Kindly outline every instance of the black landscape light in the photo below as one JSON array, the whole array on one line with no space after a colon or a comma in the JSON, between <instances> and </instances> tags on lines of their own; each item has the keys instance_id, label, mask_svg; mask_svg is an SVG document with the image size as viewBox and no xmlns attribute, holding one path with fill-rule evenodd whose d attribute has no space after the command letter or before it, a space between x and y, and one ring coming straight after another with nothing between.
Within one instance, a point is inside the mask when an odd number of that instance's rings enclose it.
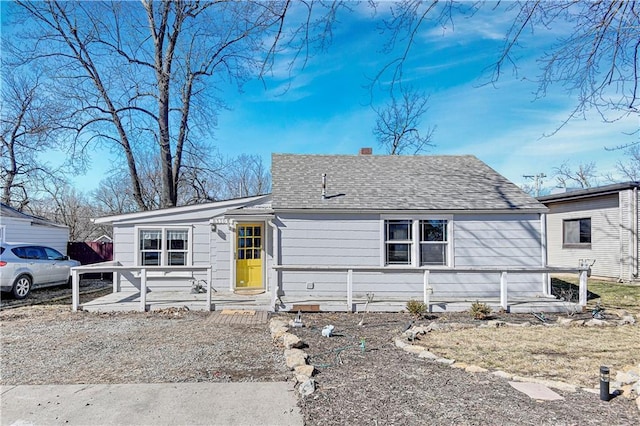
<instances>
[{"instance_id":1,"label":"black landscape light","mask_svg":"<svg viewBox=\"0 0 640 426\"><path fill-rule=\"evenodd\" d=\"M600 399L603 401L610 401L610 390L609 386L610 382L610 371L609 367L605 366L600 366Z\"/></svg>"}]
</instances>

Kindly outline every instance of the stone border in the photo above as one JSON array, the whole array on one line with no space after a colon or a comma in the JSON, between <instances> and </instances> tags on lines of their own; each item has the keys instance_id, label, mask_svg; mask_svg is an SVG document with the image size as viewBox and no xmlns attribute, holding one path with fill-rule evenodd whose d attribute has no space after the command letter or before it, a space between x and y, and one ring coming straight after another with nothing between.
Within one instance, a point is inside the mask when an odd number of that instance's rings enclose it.
<instances>
[{"instance_id":1,"label":"stone border","mask_svg":"<svg viewBox=\"0 0 640 426\"><path fill-rule=\"evenodd\" d=\"M315 371L314 366L307 364L308 354L302 348L307 346L299 337L289 332L289 327L293 325L293 320L289 322L276 318L272 318L269 323L270 332L274 341L284 346L284 354L287 367L294 372L294 378L298 387L298 391L302 397L312 394L315 390L315 379L312 378Z\"/></svg>"}]
</instances>

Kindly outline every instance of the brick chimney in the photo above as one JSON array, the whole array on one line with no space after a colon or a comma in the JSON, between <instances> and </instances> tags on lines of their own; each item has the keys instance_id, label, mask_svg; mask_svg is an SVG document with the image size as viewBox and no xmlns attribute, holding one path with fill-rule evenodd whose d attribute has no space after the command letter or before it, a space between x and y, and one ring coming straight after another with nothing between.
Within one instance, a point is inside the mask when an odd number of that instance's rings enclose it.
<instances>
[{"instance_id":1,"label":"brick chimney","mask_svg":"<svg viewBox=\"0 0 640 426\"><path fill-rule=\"evenodd\" d=\"M372 148L370 147L364 147L359 149L359 155L372 155Z\"/></svg>"}]
</instances>

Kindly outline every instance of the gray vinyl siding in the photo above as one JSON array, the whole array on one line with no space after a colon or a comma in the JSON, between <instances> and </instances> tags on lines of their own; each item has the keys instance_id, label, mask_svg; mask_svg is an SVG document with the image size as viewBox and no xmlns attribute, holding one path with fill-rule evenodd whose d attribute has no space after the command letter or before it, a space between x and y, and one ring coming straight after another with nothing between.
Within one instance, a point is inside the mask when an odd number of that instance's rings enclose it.
<instances>
[{"instance_id":1,"label":"gray vinyl siding","mask_svg":"<svg viewBox=\"0 0 640 426\"><path fill-rule=\"evenodd\" d=\"M67 247L69 235L69 230L65 227L59 227L36 224L32 224L29 220L20 219L9 217L0 217L0 226L4 226L4 240L8 242L19 242L30 243L52 247L63 254L67 254Z\"/></svg>"},{"instance_id":2,"label":"gray vinyl siding","mask_svg":"<svg viewBox=\"0 0 640 426\"><path fill-rule=\"evenodd\" d=\"M279 220L284 224L280 228L280 242L281 263L288 265L347 266L359 265L364 266L380 266L380 216L376 214L361 215L353 214L317 214L309 215L279 214Z\"/></svg>"},{"instance_id":3,"label":"gray vinyl siding","mask_svg":"<svg viewBox=\"0 0 640 426\"><path fill-rule=\"evenodd\" d=\"M381 214L321 214L287 213L278 215L280 226L281 265L381 267L383 260L382 252L383 242ZM453 258L452 264L453 268L509 268L542 267L541 229L539 214L467 215L454 215L452 236ZM395 271L390 267L384 271L353 271L353 297L362 298L368 293L373 293L378 297L422 297L424 273L422 269L416 268L410 271ZM500 286L500 273L459 273L446 268L434 269L429 278L430 283L438 297L464 298L498 297ZM282 271L281 276L284 295L312 297L346 296L347 271ZM542 287L542 278L540 274L510 274L508 278L510 295L515 297L539 294ZM406 214L407 219L426 215Z\"/></svg>"},{"instance_id":4,"label":"gray vinyl siding","mask_svg":"<svg viewBox=\"0 0 640 426\"><path fill-rule=\"evenodd\" d=\"M177 226L191 229L191 238L190 245L192 266L207 266L211 264L210 236L212 232L207 218L197 223L184 223L180 221L159 223L161 222L146 223L137 227L129 225L114 226L113 240L114 244L114 260L125 266L134 266L138 264L136 258L137 230L146 227L153 228L166 226L173 227ZM170 272L165 276L158 276L162 273L148 272L147 285L150 290L173 290L189 288L191 284L191 279L206 279L206 273L201 271L195 272L181 272ZM138 274L125 273L121 278L121 290L128 290L139 289L140 281Z\"/></svg>"},{"instance_id":5,"label":"gray vinyl siding","mask_svg":"<svg viewBox=\"0 0 640 426\"><path fill-rule=\"evenodd\" d=\"M212 233L212 265L214 265L214 272L213 287L216 289L221 289L225 290L230 288L231 278L231 263L230 265L232 250L233 250L232 243L233 234L230 231L228 225L217 225L217 232Z\"/></svg>"},{"instance_id":6,"label":"gray vinyl siding","mask_svg":"<svg viewBox=\"0 0 640 426\"><path fill-rule=\"evenodd\" d=\"M547 217L548 261L550 266L578 267L581 259L595 260L592 270L593 275L606 277L619 278L621 273L620 262L621 244L625 243L621 239L621 212L619 206L619 195L617 193L568 202L548 203L549 210ZM591 218L591 248L563 248L563 221L567 219L580 219L583 218Z\"/></svg>"},{"instance_id":7,"label":"gray vinyl siding","mask_svg":"<svg viewBox=\"0 0 640 426\"><path fill-rule=\"evenodd\" d=\"M535 214L527 215L456 215L454 222L454 234L455 266L459 268L464 267L509 267L513 268L542 267L541 229L539 215Z\"/></svg>"},{"instance_id":8,"label":"gray vinyl siding","mask_svg":"<svg viewBox=\"0 0 640 426\"><path fill-rule=\"evenodd\" d=\"M211 218L222 217L227 210L243 206L243 199L236 202L224 202L220 204L213 203L194 210L195 205L184 209L179 208L143 213L148 216L142 218L135 214L121 219L113 224L114 259L124 266L136 266L137 229L145 228L172 227L182 227L191 229L190 249L192 254L192 266L212 266L212 287L228 291L231 279L230 260L232 255L229 240L233 235L226 224L218 225L214 231L210 222ZM206 271L192 272L175 271L161 277L156 273L147 275L147 284L150 290L182 290L190 288L192 278L201 279L206 279ZM122 290L131 290L140 287L140 280L137 274L123 274L121 285Z\"/></svg>"}]
</instances>

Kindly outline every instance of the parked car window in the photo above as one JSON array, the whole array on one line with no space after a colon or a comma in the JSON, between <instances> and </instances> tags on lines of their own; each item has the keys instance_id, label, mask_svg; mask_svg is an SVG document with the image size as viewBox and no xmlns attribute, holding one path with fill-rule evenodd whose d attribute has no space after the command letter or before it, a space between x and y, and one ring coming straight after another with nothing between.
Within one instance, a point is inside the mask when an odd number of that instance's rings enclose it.
<instances>
[{"instance_id":1,"label":"parked car window","mask_svg":"<svg viewBox=\"0 0 640 426\"><path fill-rule=\"evenodd\" d=\"M24 247L16 247L11 250L16 256L23 259L27 258L26 251Z\"/></svg>"},{"instance_id":2,"label":"parked car window","mask_svg":"<svg viewBox=\"0 0 640 426\"><path fill-rule=\"evenodd\" d=\"M44 251L41 247L31 247L26 250L30 259L45 260L47 259L46 255Z\"/></svg>"},{"instance_id":3,"label":"parked car window","mask_svg":"<svg viewBox=\"0 0 640 426\"><path fill-rule=\"evenodd\" d=\"M66 257L56 250L48 247L44 247L47 259L52 260L64 260L65 258Z\"/></svg>"}]
</instances>

